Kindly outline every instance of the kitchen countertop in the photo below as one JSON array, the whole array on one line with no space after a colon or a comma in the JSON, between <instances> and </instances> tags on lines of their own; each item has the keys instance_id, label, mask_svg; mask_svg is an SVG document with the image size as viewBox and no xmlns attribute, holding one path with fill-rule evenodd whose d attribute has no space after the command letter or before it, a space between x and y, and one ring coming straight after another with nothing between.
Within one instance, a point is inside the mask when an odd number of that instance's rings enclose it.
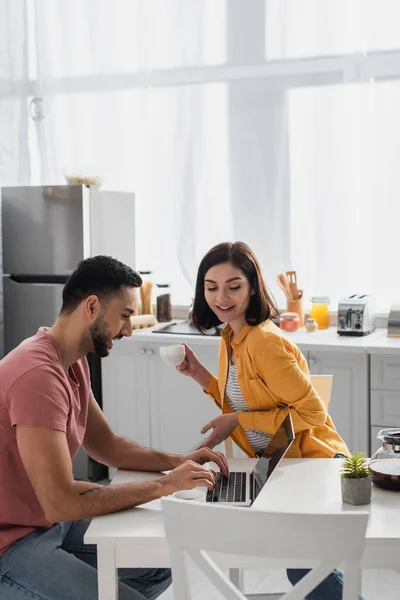
<instances>
[{"instance_id":1,"label":"kitchen countertop","mask_svg":"<svg viewBox=\"0 0 400 600\"><path fill-rule=\"evenodd\" d=\"M386 336L386 329L377 329L372 333L365 336L342 336L337 334L336 328L332 327L328 329L310 333L303 329L293 333L284 334L303 350L308 351L345 351L355 353L371 353L371 350L380 346L381 338ZM400 353L400 339L398 345Z\"/></svg>"},{"instance_id":2,"label":"kitchen countertop","mask_svg":"<svg viewBox=\"0 0 400 600\"><path fill-rule=\"evenodd\" d=\"M387 329L379 330L379 331L383 331L383 335L378 339L376 343L371 344L368 348L368 353L373 354L400 354L400 337L387 337Z\"/></svg>"},{"instance_id":3,"label":"kitchen countertop","mask_svg":"<svg viewBox=\"0 0 400 600\"><path fill-rule=\"evenodd\" d=\"M209 335L188 335L165 333L160 333L159 329L178 323L184 322L180 319L176 319L167 323L159 323L153 328L147 328L135 330L132 333L131 340L138 340L143 343L148 342L155 342L161 345L178 344L184 341L189 345L194 339L196 342L209 344L210 342L218 345L221 336Z\"/></svg>"},{"instance_id":4,"label":"kitchen countertop","mask_svg":"<svg viewBox=\"0 0 400 600\"><path fill-rule=\"evenodd\" d=\"M341 336L337 334L336 328L332 327L328 329L310 333L303 328L293 333L285 333L286 337L290 339L304 351L330 351L334 352L345 351L353 353L378 354L400 354L400 338L388 338L386 329L379 329L368 335L359 337L349 336ZM160 327L160 323L155 330L149 329L134 330L131 340L141 341L143 343L150 342L165 345L186 342L189 346L191 342L219 345L220 337L207 335L184 335L164 333L157 331Z\"/></svg>"}]
</instances>

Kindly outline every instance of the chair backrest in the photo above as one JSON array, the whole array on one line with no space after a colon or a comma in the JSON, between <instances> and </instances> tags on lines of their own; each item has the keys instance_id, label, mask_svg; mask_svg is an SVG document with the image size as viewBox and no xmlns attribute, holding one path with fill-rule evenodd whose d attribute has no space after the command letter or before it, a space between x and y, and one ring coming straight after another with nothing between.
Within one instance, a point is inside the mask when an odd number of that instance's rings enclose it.
<instances>
[{"instance_id":1,"label":"chair backrest","mask_svg":"<svg viewBox=\"0 0 400 600\"><path fill-rule=\"evenodd\" d=\"M231 437L229 437L225 440L224 444L225 456L228 458L233 458L233 442Z\"/></svg>"},{"instance_id":2,"label":"chair backrest","mask_svg":"<svg viewBox=\"0 0 400 600\"><path fill-rule=\"evenodd\" d=\"M332 387L333 381L333 375L311 375L311 382L316 391L327 408L328 408L331 396ZM233 458L233 443L230 437L225 440L224 444L225 448L225 454L227 458Z\"/></svg>"},{"instance_id":3,"label":"chair backrest","mask_svg":"<svg viewBox=\"0 0 400 600\"><path fill-rule=\"evenodd\" d=\"M332 387L333 381L333 375L311 375L311 382L314 388L324 403L327 408L328 408L331 396Z\"/></svg>"},{"instance_id":4,"label":"chair backrest","mask_svg":"<svg viewBox=\"0 0 400 600\"><path fill-rule=\"evenodd\" d=\"M368 516L367 512L355 512L331 514L275 513L248 508L210 505L163 497L162 504L165 529L170 551L173 580L174 600L187 600L191 598L186 569L186 557L189 556L227 600L246 600L245 596L233 585L207 553L211 552L251 557L264 557L268 568L268 559L281 559L289 563L297 560L312 570L281 598L287 600L302 600L336 567L343 562L345 566L343 600L357 600L361 584L360 562L363 553Z\"/></svg>"}]
</instances>

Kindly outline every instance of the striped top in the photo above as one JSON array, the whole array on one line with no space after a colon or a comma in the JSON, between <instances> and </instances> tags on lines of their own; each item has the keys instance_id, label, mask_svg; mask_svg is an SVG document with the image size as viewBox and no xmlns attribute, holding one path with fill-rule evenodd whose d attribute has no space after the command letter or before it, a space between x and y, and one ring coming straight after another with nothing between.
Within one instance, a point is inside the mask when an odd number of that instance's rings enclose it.
<instances>
[{"instance_id":1,"label":"striped top","mask_svg":"<svg viewBox=\"0 0 400 600\"><path fill-rule=\"evenodd\" d=\"M251 408L246 403L241 392L237 376L237 366L230 361L229 360L228 374L225 392L226 399L229 405L234 412L250 412ZM246 429L244 430L250 445L254 452L264 451L270 440L269 434L259 431Z\"/></svg>"}]
</instances>

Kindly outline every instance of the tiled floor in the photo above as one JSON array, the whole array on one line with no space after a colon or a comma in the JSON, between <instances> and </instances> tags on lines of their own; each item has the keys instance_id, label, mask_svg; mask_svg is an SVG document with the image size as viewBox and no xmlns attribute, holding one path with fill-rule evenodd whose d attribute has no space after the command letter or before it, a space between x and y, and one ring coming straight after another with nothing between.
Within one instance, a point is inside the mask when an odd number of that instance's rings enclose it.
<instances>
[{"instance_id":1,"label":"tiled floor","mask_svg":"<svg viewBox=\"0 0 400 600\"><path fill-rule=\"evenodd\" d=\"M365 570L363 573L363 595L366 600L393 600L400 597L400 576L392 571L370 570ZM255 570L253 571L246 571L245 578L245 591L249 593L255 593L268 592L272 593L282 592L289 589L289 585L284 571L273 570L269 571L261 570ZM192 586L193 594L191 600L221 600L222 596L213 587L200 572L194 569L190 571L190 581ZM160 598L160 600L173 600L172 590L170 587Z\"/></svg>"}]
</instances>

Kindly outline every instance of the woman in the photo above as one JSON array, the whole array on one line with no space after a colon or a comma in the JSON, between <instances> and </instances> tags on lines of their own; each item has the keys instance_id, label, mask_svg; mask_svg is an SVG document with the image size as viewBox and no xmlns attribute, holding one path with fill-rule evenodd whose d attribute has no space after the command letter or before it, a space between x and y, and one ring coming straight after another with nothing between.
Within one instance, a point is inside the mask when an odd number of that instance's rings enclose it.
<instances>
[{"instance_id":1,"label":"woman","mask_svg":"<svg viewBox=\"0 0 400 600\"><path fill-rule=\"evenodd\" d=\"M336 430L324 404L312 386L306 360L300 351L271 320L278 312L263 280L259 264L253 252L244 242L219 244L210 250L201 261L198 272L193 310L193 323L201 332L226 322L219 350L218 378L211 374L187 345L185 359L176 369L183 374L193 378L214 401L223 413L202 428L202 433L213 430L204 444L212 448L229 437L250 457L255 457L257 452L265 449L271 436L275 433L288 413L292 416L295 438L286 456L293 458L325 458L348 455L348 449ZM335 571L309 596L309 600L339 600L342 596L343 579L341 572ZM289 580L294 584L308 572L297 569L288 571Z\"/></svg>"},{"instance_id":2,"label":"woman","mask_svg":"<svg viewBox=\"0 0 400 600\"><path fill-rule=\"evenodd\" d=\"M278 312L263 280L259 264L251 249L243 242L220 244L211 249L201 261L198 272L193 310L193 322L198 329L204 331L225 322L219 353L218 379L207 370L187 346L185 360L177 368L180 372L193 378L212 398L223 413L204 426L203 433L213 430L204 445L214 447L229 437L250 457L255 457L257 451L265 449L270 436L276 432L286 415L291 412L296 437L286 456L291 458L308 457L333 457L338 454L348 455L347 447L336 431L323 403L312 386L306 360L300 351L280 330L271 320Z\"/></svg>"}]
</instances>

